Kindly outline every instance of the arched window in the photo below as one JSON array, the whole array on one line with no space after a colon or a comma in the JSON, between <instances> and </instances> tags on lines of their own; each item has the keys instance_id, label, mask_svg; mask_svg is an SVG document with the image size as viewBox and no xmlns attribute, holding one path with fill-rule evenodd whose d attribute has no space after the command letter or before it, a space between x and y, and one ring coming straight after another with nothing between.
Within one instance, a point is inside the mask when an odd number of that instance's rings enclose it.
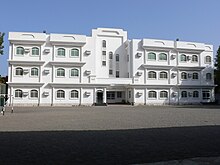
<instances>
[{"instance_id":1,"label":"arched window","mask_svg":"<svg viewBox=\"0 0 220 165\"><path fill-rule=\"evenodd\" d=\"M102 47L105 48L106 48L106 41L104 40L102 40Z\"/></svg>"},{"instance_id":2,"label":"arched window","mask_svg":"<svg viewBox=\"0 0 220 165\"><path fill-rule=\"evenodd\" d=\"M24 55L24 48L22 47L17 47L16 50L16 54L19 55Z\"/></svg>"},{"instance_id":3,"label":"arched window","mask_svg":"<svg viewBox=\"0 0 220 165\"><path fill-rule=\"evenodd\" d=\"M182 98L186 98L187 96L187 91L183 91L182 90L181 95Z\"/></svg>"},{"instance_id":4,"label":"arched window","mask_svg":"<svg viewBox=\"0 0 220 165\"><path fill-rule=\"evenodd\" d=\"M157 94L156 91L149 91L148 94L149 99L150 98L155 98L153 99L157 98Z\"/></svg>"},{"instance_id":5,"label":"arched window","mask_svg":"<svg viewBox=\"0 0 220 165\"><path fill-rule=\"evenodd\" d=\"M71 49L71 57L79 57L79 50L77 49Z\"/></svg>"},{"instance_id":6,"label":"arched window","mask_svg":"<svg viewBox=\"0 0 220 165\"><path fill-rule=\"evenodd\" d=\"M163 53L160 53L159 56L159 60L161 60L166 61L167 59L167 54Z\"/></svg>"},{"instance_id":7,"label":"arched window","mask_svg":"<svg viewBox=\"0 0 220 165\"><path fill-rule=\"evenodd\" d=\"M39 55L39 48L35 47L33 47L32 50L32 55Z\"/></svg>"},{"instance_id":8,"label":"arched window","mask_svg":"<svg viewBox=\"0 0 220 165\"><path fill-rule=\"evenodd\" d=\"M36 90L31 90L31 98L38 98L38 91Z\"/></svg>"},{"instance_id":9,"label":"arched window","mask_svg":"<svg viewBox=\"0 0 220 165\"><path fill-rule=\"evenodd\" d=\"M197 91L193 91L193 96L194 98L198 98L199 96L199 92Z\"/></svg>"},{"instance_id":10,"label":"arched window","mask_svg":"<svg viewBox=\"0 0 220 165\"><path fill-rule=\"evenodd\" d=\"M198 73L193 73L192 79L195 79L193 80L198 79Z\"/></svg>"},{"instance_id":11,"label":"arched window","mask_svg":"<svg viewBox=\"0 0 220 165\"><path fill-rule=\"evenodd\" d=\"M58 68L57 71L57 76L60 77L65 77L65 70L62 68Z\"/></svg>"},{"instance_id":12,"label":"arched window","mask_svg":"<svg viewBox=\"0 0 220 165\"><path fill-rule=\"evenodd\" d=\"M182 72L181 75L181 79L184 79L182 80L187 79L187 73L186 72Z\"/></svg>"},{"instance_id":13,"label":"arched window","mask_svg":"<svg viewBox=\"0 0 220 165\"><path fill-rule=\"evenodd\" d=\"M152 52L148 53L148 60L156 60L156 54Z\"/></svg>"},{"instance_id":14,"label":"arched window","mask_svg":"<svg viewBox=\"0 0 220 165\"><path fill-rule=\"evenodd\" d=\"M22 90L17 89L16 91L15 89L15 98L22 98L22 92L23 94Z\"/></svg>"},{"instance_id":15,"label":"arched window","mask_svg":"<svg viewBox=\"0 0 220 165\"><path fill-rule=\"evenodd\" d=\"M211 56L206 56L205 59L206 64L207 63L211 63Z\"/></svg>"},{"instance_id":16,"label":"arched window","mask_svg":"<svg viewBox=\"0 0 220 165\"><path fill-rule=\"evenodd\" d=\"M168 98L168 92L166 91L161 91L160 94L160 98Z\"/></svg>"},{"instance_id":17,"label":"arched window","mask_svg":"<svg viewBox=\"0 0 220 165\"><path fill-rule=\"evenodd\" d=\"M113 52L109 52L109 59L113 59Z\"/></svg>"},{"instance_id":18,"label":"arched window","mask_svg":"<svg viewBox=\"0 0 220 165\"><path fill-rule=\"evenodd\" d=\"M31 68L31 76L38 76L38 68Z\"/></svg>"},{"instance_id":19,"label":"arched window","mask_svg":"<svg viewBox=\"0 0 220 165\"><path fill-rule=\"evenodd\" d=\"M148 78L152 79L156 79L156 72L152 71L151 71L149 72L148 73Z\"/></svg>"},{"instance_id":20,"label":"arched window","mask_svg":"<svg viewBox=\"0 0 220 165\"><path fill-rule=\"evenodd\" d=\"M79 75L79 70L77 69L71 69L71 77L78 77Z\"/></svg>"},{"instance_id":21,"label":"arched window","mask_svg":"<svg viewBox=\"0 0 220 165\"><path fill-rule=\"evenodd\" d=\"M61 90L58 90L57 93L57 98L65 98L65 91Z\"/></svg>"},{"instance_id":22,"label":"arched window","mask_svg":"<svg viewBox=\"0 0 220 165\"><path fill-rule=\"evenodd\" d=\"M185 54L181 54L180 59L180 61L187 61L187 58Z\"/></svg>"},{"instance_id":23,"label":"arched window","mask_svg":"<svg viewBox=\"0 0 220 165\"><path fill-rule=\"evenodd\" d=\"M167 72L160 72L160 79L167 79L168 77L168 76Z\"/></svg>"},{"instance_id":24,"label":"arched window","mask_svg":"<svg viewBox=\"0 0 220 165\"><path fill-rule=\"evenodd\" d=\"M71 93L71 98L78 98L79 96L79 95L77 90L72 90Z\"/></svg>"},{"instance_id":25,"label":"arched window","mask_svg":"<svg viewBox=\"0 0 220 165\"><path fill-rule=\"evenodd\" d=\"M64 58L65 54L65 49L63 48L58 48L57 53L58 56L63 56Z\"/></svg>"},{"instance_id":26,"label":"arched window","mask_svg":"<svg viewBox=\"0 0 220 165\"><path fill-rule=\"evenodd\" d=\"M206 80L212 80L212 74L211 73L207 73L206 76Z\"/></svg>"},{"instance_id":27,"label":"arched window","mask_svg":"<svg viewBox=\"0 0 220 165\"><path fill-rule=\"evenodd\" d=\"M15 75L20 76L24 75L23 74L23 69L19 67L15 69Z\"/></svg>"},{"instance_id":28,"label":"arched window","mask_svg":"<svg viewBox=\"0 0 220 165\"><path fill-rule=\"evenodd\" d=\"M192 62L198 62L198 56L196 55L192 55Z\"/></svg>"}]
</instances>

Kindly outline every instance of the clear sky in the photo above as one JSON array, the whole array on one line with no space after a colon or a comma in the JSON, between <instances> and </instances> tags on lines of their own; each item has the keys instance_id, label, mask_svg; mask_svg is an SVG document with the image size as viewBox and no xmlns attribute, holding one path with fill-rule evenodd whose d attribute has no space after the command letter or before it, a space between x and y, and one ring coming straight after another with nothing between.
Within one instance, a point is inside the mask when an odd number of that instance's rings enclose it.
<instances>
[{"instance_id":1,"label":"clear sky","mask_svg":"<svg viewBox=\"0 0 220 165\"><path fill-rule=\"evenodd\" d=\"M109 27L122 28L128 31L128 35L129 39L138 38L151 38L175 40L177 38L184 41L189 41L202 42L214 45L214 56L220 43L220 0L0 0L0 9L1 13L0 26L0 30L6 33L4 55L0 57L0 75L7 75L8 41L8 31L42 32L44 29L49 33L69 33L91 35L91 28L104 27Z\"/></svg>"}]
</instances>

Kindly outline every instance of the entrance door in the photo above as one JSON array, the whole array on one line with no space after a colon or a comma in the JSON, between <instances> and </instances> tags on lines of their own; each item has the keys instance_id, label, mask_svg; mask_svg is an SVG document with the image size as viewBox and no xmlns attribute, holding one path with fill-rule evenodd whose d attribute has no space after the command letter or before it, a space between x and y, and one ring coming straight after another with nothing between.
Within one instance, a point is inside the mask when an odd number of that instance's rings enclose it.
<instances>
[{"instance_id":1,"label":"entrance door","mask_svg":"<svg viewBox=\"0 0 220 165\"><path fill-rule=\"evenodd\" d=\"M103 102L103 91L97 91L97 102L98 104L102 104Z\"/></svg>"}]
</instances>

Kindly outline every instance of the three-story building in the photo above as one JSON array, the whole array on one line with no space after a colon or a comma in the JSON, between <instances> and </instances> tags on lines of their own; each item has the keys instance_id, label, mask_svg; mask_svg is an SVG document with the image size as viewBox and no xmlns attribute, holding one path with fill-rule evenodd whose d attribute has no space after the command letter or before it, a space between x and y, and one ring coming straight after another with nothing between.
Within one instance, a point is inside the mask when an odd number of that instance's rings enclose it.
<instances>
[{"instance_id":1,"label":"three-story building","mask_svg":"<svg viewBox=\"0 0 220 165\"><path fill-rule=\"evenodd\" d=\"M102 28L92 30L92 36L69 34L49 34L43 33L9 32L9 39L10 43L9 52L9 78L8 82L9 104L20 105L37 105L42 106L69 105L92 105L96 103L131 103L135 105L142 104L196 104L202 102L209 102L214 101L213 60L213 46L202 43L149 39L145 39L139 40L135 39L127 40L127 32L120 29Z\"/></svg>"}]
</instances>

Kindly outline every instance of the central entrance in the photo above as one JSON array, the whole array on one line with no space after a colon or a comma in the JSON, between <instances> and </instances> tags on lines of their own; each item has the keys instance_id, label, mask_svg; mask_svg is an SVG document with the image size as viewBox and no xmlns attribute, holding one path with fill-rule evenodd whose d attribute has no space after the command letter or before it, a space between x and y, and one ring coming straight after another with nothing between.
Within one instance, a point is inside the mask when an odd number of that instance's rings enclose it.
<instances>
[{"instance_id":1,"label":"central entrance","mask_svg":"<svg viewBox=\"0 0 220 165\"><path fill-rule=\"evenodd\" d=\"M97 103L99 104L103 104L103 91L99 90L98 92L97 90Z\"/></svg>"}]
</instances>

